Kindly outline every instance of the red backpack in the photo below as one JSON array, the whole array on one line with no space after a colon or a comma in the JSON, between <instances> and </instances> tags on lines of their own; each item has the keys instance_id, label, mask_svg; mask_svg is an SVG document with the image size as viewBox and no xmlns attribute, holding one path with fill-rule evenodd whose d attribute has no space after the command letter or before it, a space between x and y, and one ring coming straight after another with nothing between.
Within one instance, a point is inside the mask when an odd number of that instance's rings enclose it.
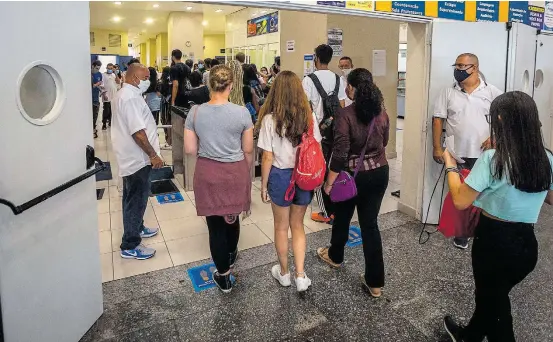
<instances>
[{"instance_id":1,"label":"red backpack","mask_svg":"<svg viewBox=\"0 0 553 342\"><path fill-rule=\"evenodd\" d=\"M301 189L307 191L312 191L323 184L326 171L326 165L321 146L314 136L313 128L315 123L314 121L308 132L303 134L301 142L297 149L296 156L296 163L289 186L284 197L286 201L291 201L295 194L295 184Z\"/></svg>"}]
</instances>

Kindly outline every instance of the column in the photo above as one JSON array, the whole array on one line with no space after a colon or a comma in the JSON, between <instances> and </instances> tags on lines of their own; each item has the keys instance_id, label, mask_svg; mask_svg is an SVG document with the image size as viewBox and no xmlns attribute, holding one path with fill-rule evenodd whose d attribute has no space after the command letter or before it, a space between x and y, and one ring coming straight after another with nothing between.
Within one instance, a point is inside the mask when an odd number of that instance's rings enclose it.
<instances>
[{"instance_id":1,"label":"column","mask_svg":"<svg viewBox=\"0 0 553 342\"><path fill-rule=\"evenodd\" d=\"M155 38L151 38L147 40L146 45L146 60L142 62L146 64L145 65L149 67L153 67L156 63L156 40Z\"/></svg>"},{"instance_id":2,"label":"column","mask_svg":"<svg viewBox=\"0 0 553 342\"><path fill-rule=\"evenodd\" d=\"M159 33L156 37L156 62L160 70L164 67L170 64L168 48L168 36L166 32L162 33Z\"/></svg>"}]
</instances>

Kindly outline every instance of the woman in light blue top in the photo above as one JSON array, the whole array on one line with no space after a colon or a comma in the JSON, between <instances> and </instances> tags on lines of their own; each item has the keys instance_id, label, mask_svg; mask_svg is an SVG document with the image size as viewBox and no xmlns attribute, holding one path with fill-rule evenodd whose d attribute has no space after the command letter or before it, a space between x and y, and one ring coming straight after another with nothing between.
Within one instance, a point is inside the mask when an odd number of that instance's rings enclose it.
<instances>
[{"instance_id":1,"label":"woman in light blue top","mask_svg":"<svg viewBox=\"0 0 553 342\"><path fill-rule=\"evenodd\" d=\"M145 94L145 99L148 106L154 117L156 124L159 124L159 115L161 107L161 101L160 84L157 78L157 72L154 67L149 67L150 75L150 85Z\"/></svg>"},{"instance_id":2,"label":"woman in light blue top","mask_svg":"<svg viewBox=\"0 0 553 342\"><path fill-rule=\"evenodd\" d=\"M476 307L470 323L465 327L458 325L449 315L444 318L445 327L453 341L480 342L486 337L489 342L515 342L509 295L512 288L523 280L536 266L538 254L537 241L534 232L534 225L537 221L543 203L553 204L552 179L552 155L544 147L537 107L532 98L523 92L516 91L502 94L492 102L488 119L494 149L486 151L478 160L463 185L454 160L446 149L444 156L449 187L455 207L460 210L468 208L472 203L483 210L475 230L475 237L472 252L472 263L475 282L475 297Z\"/></svg>"}]
</instances>

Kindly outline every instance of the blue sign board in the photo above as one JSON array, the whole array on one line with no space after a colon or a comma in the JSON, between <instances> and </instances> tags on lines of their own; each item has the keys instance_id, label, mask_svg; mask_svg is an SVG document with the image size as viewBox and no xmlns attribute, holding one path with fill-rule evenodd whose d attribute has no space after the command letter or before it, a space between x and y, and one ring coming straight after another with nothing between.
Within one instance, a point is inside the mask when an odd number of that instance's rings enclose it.
<instances>
[{"instance_id":1,"label":"blue sign board","mask_svg":"<svg viewBox=\"0 0 553 342\"><path fill-rule=\"evenodd\" d=\"M360 228L355 226L351 226L349 232L348 242L345 244L349 247L355 247L362 244L362 240Z\"/></svg>"},{"instance_id":2,"label":"blue sign board","mask_svg":"<svg viewBox=\"0 0 553 342\"><path fill-rule=\"evenodd\" d=\"M392 12L395 13L415 15L419 15L424 16L425 14L425 1L392 1Z\"/></svg>"},{"instance_id":3,"label":"blue sign board","mask_svg":"<svg viewBox=\"0 0 553 342\"><path fill-rule=\"evenodd\" d=\"M544 17L543 30L553 32L553 1L546 1L545 4L545 10Z\"/></svg>"},{"instance_id":4,"label":"blue sign board","mask_svg":"<svg viewBox=\"0 0 553 342\"><path fill-rule=\"evenodd\" d=\"M441 18L464 21L465 17L465 1L438 1L438 17Z\"/></svg>"},{"instance_id":5,"label":"blue sign board","mask_svg":"<svg viewBox=\"0 0 553 342\"><path fill-rule=\"evenodd\" d=\"M520 23L528 24L528 1L509 1L509 15L508 20L512 22L522 22Z\"/></svg>"},{"instance_id":6,"label":"blue sign board","mask_svg":"<svg viewBox=\"0 0 553 342\"><path fill-rule=\"evenodd\" d=\"M544 14L545 10L543 7L533 6L529 6L528 11L528 15L529 25L533 27L541 30L543 28L544 18Z\"/></svg>"},{"instance_id":7,"label":"blue sign board","mask_svg":"<svg viewBox=\"0 0 553 342\"><path fill-rule=\"evenodd\" d=\"M346 1L317 1L317 5L332 6L336 7L340 7L345 8L346 6Z\"/></svg>"},{"instance_id":8,"label":"blue sign board","mask_svg":"<svg viewBox=\"0 0 553 342\"><path fill-rule=\"evenodd\" d=\"M176 192L174 193L170 193L156 196L158 203L161 204L171 203L184 201L184 199L181 193L180 192Z\"/></svg>"},{"instance_id":9,"label":"blue sign board","mask_svg":"<svg viewBox=\"0 0 553 342\"><path fill-rule=\"evenodd\" d=\"M499 1L476 1L476 21L484 21L497 22L499 19Z\"/></svg>"},{"instance_id":10,"label":"blue sign board","mask_svg":"<svg viewBox=\"0 0 553 342\"><path fill-rule=\"evenodd\" d=\"M195 292L199 292L217 286L213 280L213 273L216 269L215 265L212 263L203 265L188 269L187 272L192 282Z\"/></svg>"}]
</instances>

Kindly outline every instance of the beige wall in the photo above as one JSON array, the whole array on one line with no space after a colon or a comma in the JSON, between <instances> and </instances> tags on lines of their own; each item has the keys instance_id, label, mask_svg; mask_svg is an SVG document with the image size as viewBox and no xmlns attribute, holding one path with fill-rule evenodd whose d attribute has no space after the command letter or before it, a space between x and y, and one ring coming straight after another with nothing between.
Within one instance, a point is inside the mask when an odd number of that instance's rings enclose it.
<instances>
[{"instance_id":1,"label":"beige wall","mask_svg":"<svg viewBox=\"0 0 553 342\"><path fill-rule=\"evenodd\" d=\"M290 70L294 72L301 78L303 78L303 58L304 54L313 54L315 48L319 45L327 42L327 15L314 13L285 11L280 11L279 23L280 27L280 36L281 70ZM286 42L290 40L295 40L295 52L286 52Z\"/></svg>"},{"instance_id":2,"label":"beige wall","mask_svg":"<svg viewBox=\"0 0 553 342\"><path fill-rule=\"evenodd\" d=\"M356 68L362 67L372 71L372 50L385 50L387 59L386 62L386 75L382 77L374 77L374 81L381 91L384 97L386 109L390 119L390 139L386 150L388 158L393 158L397 157L396 146L397 97L398 56L399 44L399 30L400 22L390 20L356 17L344 15L328 15L327 28L339 28L343 30L343 56L351 57ZM337 73L340 73L338 66L339 57L334 57L329 68Z\"/></svg>"},{"instance_id":3,"label":"beige wall","mask_svg":"<svg viewBox=\"0 0 553 342\"><path fill-rule=\"evenodd\" d=\"M158 66L160 69L170 64L169 57L168 59L169 54L168 49L168 40L167 33L161 33L156 36L156 62Z\"/></svg>"},{"instance_id":4,"label":"beige wall","mask_svg":"<svg viewBox=\"0 0 553 342\"><path fill-rule=\"evenodd\" d=\"M91 43L90 49L91 54L99 54L120 55L125 56L129 55L128 44L128 36L127 32L114 31L108 30L104 30L91 28L89 32L94 32L95 40L94 47ZM109 47L109 34L117 34L121 35L121 47ZM102 47L106 47L106 51L102 51Z\"/></svg>"},{"instance_id":5,"label":"beige wall","mask_svg":"<svg viewBox=\"0 0 553 342\"><path fill-rule=\"evenodd\" d=\"M216 56L224 56L225 54L220 52L221 49L225 49L225 34L219 34L217 35L204 35L204 58L213 58Z\"/></svg>"},{"instance_id":6,"label":"beige wall","mask_svg":"<svg viewBox=\"0 0 553 342\"><path fill-rule=\"evenodd\" d=\"M203 19L203 13L198 13L171 12L169 16L168 23L168 56L173 49L180 49L183 53L183 60L193 57L194 61L204 58L203 49L203 27L202 23ZM185 46L188 41L190 46Z\"/></svg>"},{"instance_id":7,"label":"beige wall","mask_svg":"<svg viewBox=\"0 0 553 342\"><path fill-rule=\"evenodd\" d=\"M156 39L152 38L146 42L146 58L144 62L146 66L151 67L153 67L156 63Z\"/></svg>"},{"instance_id":8,"label":"beige wall","mask_svg":"<svg viewBox=\"0 0 553 342\"><path fill-rule=\"evenodd\" d=\"M426 24L409 23L407 29L407 42L408 46L407 57L407 63L408 77L406 83L406 110L407 114L404 121L402 174L401 189L401 194L399 210L409 215L421 219L424 167L426 134L431 134L426 129L429 66L428 61L428 46L426 42Z\"/></svg>"}]
</instances>

